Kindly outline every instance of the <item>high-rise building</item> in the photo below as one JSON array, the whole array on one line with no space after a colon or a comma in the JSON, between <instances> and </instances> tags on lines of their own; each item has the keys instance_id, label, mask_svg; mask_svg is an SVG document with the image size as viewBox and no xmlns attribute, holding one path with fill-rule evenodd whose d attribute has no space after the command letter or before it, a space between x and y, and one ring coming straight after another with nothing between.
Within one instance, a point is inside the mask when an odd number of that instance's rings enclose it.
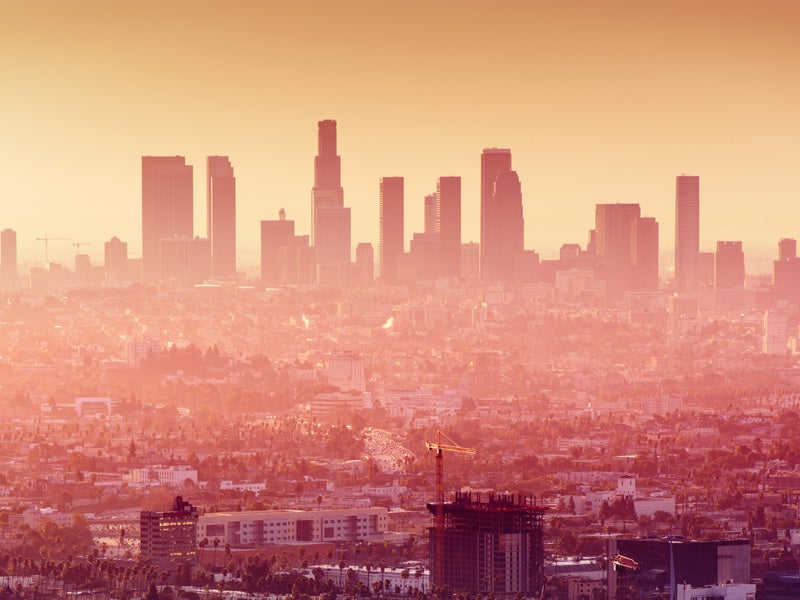
<instances>
[{"instance_id":1,"label":"high-rise building","mask_svg":"<svg viewBox=\"0 0 800 600\"><path fill-rule=\"evenodd\" d=\"M210 246L208 238L177 236L161 239L160 253L161 257L161 268L160 275L161 279L193 284L205 281L211 277L211 263Z\"/></svg>"},{"instance_id":2,"label":"high-rise building","mask_svg":"<svg viewBox=\"0 0 800 600\"><path fill-rule=\"evenodd\" d=\"M212 261L211 272L213 277L233 277L236 273L236 181L233 168L228 157L224 156L208 156L207 161L207 229Z\"/></svg>"},{"instance_id":3,"label":"high-rise building","mask_svg":"<svg viewBox=\"0 0 800 600\"><path fill-rule=\"evenodd\" d=\"M413 263L414 274L413 279L420 279L429 281L437 279L441 274L441 253L440 236L436 233L414 233L410 245L410 252Z\"/></svg>"},{"instance_id":4,"label":"high-rise building","mask_svg":"<svg viewBox=\"0 0 800 600\"><path fill-rule=\"evenodd\" d=\"M280 208L278 220L261 220L261 281L269 285L279 285L293 282L287 281L287 276L289 251L294 237L294 220L286 220L285 210Z\"/></svg>"},{"instance_id":5,"label":"high-rise building","mask_svg":"<svg viewBox=\"0 0 800 600\"><path fill-rule=\"evenodd\" d=\"M514 281L516 257L524 250L524 224L520 181L516 172L508 170L495 173L493 193L483 212L482 239L481 247L482 255L482 277L486 280ZM507 156L491 154L487 156ZM507 159L510 163L510 153ZM489 247L484 247L484 242Z\"/></svg>"},{"instance_id":6,"label":"high-rise building","mask_svg":"<svg viewBox=\"0 0 800 600\"><path fill-rule=\"evenodd\" d=\"M681 175L676 178L676 209L675 232L675 291L680 294L696 294L698 290L698 267L700 228L699 223L699 176Z\"/></svg>"},{"instance_id":7,"label":"high-rise building","mask_svg":"<svg viewBox=\"0 0 800 600\"><path fill-rule=\"evenodd\" d=\"M545 508L534 504L531 497L492 494L488 500L482 501L479 495L475 498L469 493L457 493L453 502L445 502L442 507L444 514L444 530L439 532L435 526L429 529L429 547L431 551L431 580L456 592L503 597L539 597L544 583L544 552L543 533ZM438 505L430 503L426 507L434 515ZM437 560L437 548L443 553Z\"/></svg>"},{"instance_id":8,"label":"high-rise building","mask_svg":"<svg viewBox=\"0 0 800 600\"><path fill-rule=\"evenodd\" d=\"M773 263L773 289L775 300L779 302L785 302L796 304L800 301L800 258L797 257L796 239L780 239L779 246L779 259Z\"/></svg>"},{"instance_id":9,"label":"high-rise building","mask_svg":"<svg viewBox=\"0 0 800 600\"><path fill-rule=\"evenodd\" d=\"M652 217L641 217L635 220L632 239L633 243L633 289L641 291L658 291L659 279L659 229L658 222Z\"/></svg>"},{"instance_id":10,"label":"high-rise building","mask_svg":"<svg viewBox=\"0 0 800 600\"><path fill-rule=\"evenodd\" d=\"M438 207L439 221L438 231L440 239L440 269L443 277L461 277L461 178L456 176L439 177L437 184L437 190L436 194Z\"/></svg>"},{"instance_id":11,"label":"high-rise building","mask_svg":"<svg viewBox=\"0 0 800 600\"><path fill-rule=\"evenodd\" d=\"M312 190L312 244L317 247L317 238L318 216L317 210L321 207L343 207L343 189L341 185L341 160L337 153L337 124L335 120L323 120L318 122L318 152L314 162L314 186Z\"/></svg>"},{"instance_id":12,"label":"high-rise building","mask_svg":"<svg viewBox=\"0 0 800 600\"><path fill-rule=\"evenodd\" d=\"M500 279L493 271L497 266L498 260L497 256L500 237L498 222L498 211L494 208L495 182L499 173L512 171L511 149L488 148L483 150L481 157L481 238L480 242L481 260L481 276L485 279Z\"/></svg>"},{"instance_id":13,"label":"high-rise building","mask_svg":"<svg viewBox=\"0 0 800 600\"><path fill-rule=\"evenodd\" d=\"M718 241L716 247L714 276L715 290L724 290L736 288L743 288L745 283L745 275L744 254L741 241Z\"/></svg>"},{"instance_id":14,"label":"high-rise building","mask_svg":"<svg viewBox=\"0 0 800 600\"><path fill-rule=\"evenodd\" d=\"M193 238L193 166L185 164L185 158L181 156L143 156L142 163L142 275L147 283L161 279L161 240L175 236Z\"/></svg>"},{"instance_id":15,"label":"high-rise building","mask_svg":"<svg viewBox=\"0 0 800 600\"><path fill-rule=\"evenodd\" d=\"M128 264L128 256L127 243L122 241L115 236L104 244L104 266L106 273L106 278L113 281L125 281L129 279Z\"/></svg>"},{"instance_id":16,"label":"high-rise building","mask_svg":"<svg viewBox=\"0 0 800 600\"><path fill-rule=\"evenodd\" d=\"M633 240L635 225L640 216L640 205L618 203L616 204L596 204L595 239L596 262L599 276L606 281L607 298L612 300L621 298L624 293L632 289L634 257L633 252Z\"/></svg>"},{"instance_id":17,"label":"high-rise building","mask_svg":"<svg viewBox=\"0 0 800 600\"><path fill-rule=\"evenodd\" d=\"M480 248L478 243L471 242L461 244L461 278L466 279L475 280L479 278L480 274Z\"/></svg>"},{"instance_id":18,"label":"high-rise building","mask_svg":"<svg viewBox=\"0 0 800 600\"><path fill-rule=\"evenodd\" d=\"M320 284L332 286L340 286L344 284L351 264L351 207L333 206L319 206L316 211L317 217L315 251L317 270L317 280Z\"/></svg>"},{"instance_id":19,"label":"high-rise building","mask_svg":"<svg viewBox=\"0 0 800 600\"><path fill-rule=\"evenodd\" d=\"M786 313L782 311L766 311L763 316L762 323L763 327L762 346L762 353L770 355L784 355L787 353L788 329L788 318Z\"/></svg>"},{"instance_id":20,"label":"high-rise building","mask_svg":"<svg viewBox=\"0 0 800 600\"><path fill-rule=\"evenodd\" d=\"M356 248L356 256L357 282L360 287L371 287L374 282L374 249L371 243L359 243Z\"/></svg>"},{"instance_id":21,"label":"high-rise building","mask_svg":"<svg viewBox=\"0 0 800 600\"><path fill-rule=\"evenodd\" d=\"M16 231L9 228L0 231L0 290L8 291L12 291L16 289L18 285L17 244L17 238Z\"/></svg>"},{"instance_id":22,"label":"high-rise building","mask_svg":"<svg viewBox=\"0 0 800 600\"><path fill-rule=\"evenodd\" d=\"M194 564L197 554L197 526L199 515L196 507L183 500L181 496L175 496L171 511L141 511L140 516L140 551L142 558L148 560L157 565L182 565L187 562Z\"/></svg>"},{"instance_id":23,"label":"high-rise building","mask_svg":"<svg viewBox=\"0 0 800 600\"><path fill-rule=\"evenodd\" d=\"M390 284L397 282L398 272L397 264L399 255L404 252L404 177L383 177L380 181L380 278L383 283Z\"/></svg>"},{"instance_id":24,"label":"high-rise building","mask_svg":"<svg viewBox=\"0 0 800 600\"><path fill-rule=\"evenodd\" d=\"M698 253L698 284L700 290L706 290L713 289L714 283L714 274L715 252L704 252L706 251Z\"/></svg>"},{"instance_id":25,"label":"high-rise building","mask_svg":"<svg viewBox=\"0 0 800 600\"><path fill-rule=\"evenodd\" d=\"M782 238L779 242L779 260L782 261L792 260L797 258L797 242L795 239L787 238Z\"/></svg>"},{"instance_id":26,"label":"high-rise building","mask_svg":"<svg viewBox=\"0 0 800 600\"><path fill-rule=\"evenodd\" d=\"M424 233L439 233L440 217L439 213L440 209L438 194L436 193L425 195L424 202Z\"/></svg>"}]
</instances>

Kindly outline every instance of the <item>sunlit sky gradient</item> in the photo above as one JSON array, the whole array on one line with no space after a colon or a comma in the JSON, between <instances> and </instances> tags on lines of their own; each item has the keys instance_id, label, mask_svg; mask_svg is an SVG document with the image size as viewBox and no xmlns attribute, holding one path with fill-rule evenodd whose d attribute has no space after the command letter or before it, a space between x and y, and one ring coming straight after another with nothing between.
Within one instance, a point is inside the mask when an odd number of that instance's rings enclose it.
<instances>
[{"instance_id":1,"label":"sunlit sky gradient","mask_svg":"<svg viewBox=\"0 0 800 600\"><path fill-rule=\"evenodd\" d=\"M597 202L637 202L661 224L661 254L671 254L674 242L674 177L682 172L701 176L701 249L711 249L717 240L743 240L747 258L775 256L779 237L800 237L800 1L539 1L535 0L203 2L75 0L0 0L0 104L2 108L0 226L18 230L21 260L43 263L43 246L34 240L45 233L92 244L87 251L101 264L103 242L115 235L128 242L131 256L141 255L141 155L182 154L195 168L195 232L205 236L205 155L229 155L237 175L239 267L257 266L259 219L274 219L282 206L300 233L308 233L317 120L337 119L345 201L353 213L353 244L367 240L378 246L378 181L384 175L406 177L406 238L423 229L423 199L441 174L463 177L463 241L479 241L480 150L488 146L510 147L523 187L527 247L551 259L562 242L586 242ZM51 242L50 256L71 265L74 250L68 242Z\"/></svg>"}]
</instances>

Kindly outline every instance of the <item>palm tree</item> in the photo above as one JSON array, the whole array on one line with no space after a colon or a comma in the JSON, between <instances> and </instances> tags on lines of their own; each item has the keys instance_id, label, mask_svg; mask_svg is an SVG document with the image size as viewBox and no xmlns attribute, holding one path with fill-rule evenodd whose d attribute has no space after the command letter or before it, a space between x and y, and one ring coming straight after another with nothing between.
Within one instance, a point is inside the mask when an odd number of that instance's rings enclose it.
<instances>
[{"instance_id":1,"label":"palm tree","mask_svg":"<svg viewBox=\"0 0 800 600\"><path fill-rule=\"evenodd\" d=\"M220 545L221 541L220 542L219 538L215 537L212 542L213 547L214 549L214 553L213 568L216 569L217 563L217 550Z\"/></svg>"}]
</instances>

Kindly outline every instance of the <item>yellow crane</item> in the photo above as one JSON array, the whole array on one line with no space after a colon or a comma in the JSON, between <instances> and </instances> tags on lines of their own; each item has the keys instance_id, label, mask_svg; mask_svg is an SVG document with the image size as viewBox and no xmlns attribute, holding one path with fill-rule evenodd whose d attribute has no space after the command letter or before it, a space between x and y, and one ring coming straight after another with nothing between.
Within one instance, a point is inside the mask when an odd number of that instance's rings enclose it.
<instances>
[{"instance_id":1,"label":"yellow crane","mask_svg":"<svg viewBox=\"0 0 800 600\"><path fill-rule=\"evenodd\" d=\"M459 445L447 436L441 430L437 430L437 442L426 442L426 449L435 451L436 487L436 499L434 529L435 540L434 561L434 583L438 586L443 585L444 551L444 487L443 464L443 451L474 455L478 451L474 448L468 448ZM442 437L446 438L449 443L442 443Z\"/></svg>"}]
</instances>

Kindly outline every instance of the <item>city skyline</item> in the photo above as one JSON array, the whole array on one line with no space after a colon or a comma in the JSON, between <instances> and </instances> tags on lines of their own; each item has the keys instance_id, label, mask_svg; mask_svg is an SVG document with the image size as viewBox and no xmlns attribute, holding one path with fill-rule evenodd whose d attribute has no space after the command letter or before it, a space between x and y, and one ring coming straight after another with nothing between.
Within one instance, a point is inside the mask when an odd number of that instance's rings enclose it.
<instances>
[{"instance_id":1,"label":"city skyline","mask_svg":"<svg viewBox=\"0 0 800 600\"><path fill-rule=\"evenodd\" d=\"M369 242L378 248L378 181L385 176L405 177L406 231L422 231L423 200L442 175L462 176L462 242L479 241L480 174L476 157L483 147L510 147L524 189L525 245L545 258L556 256L561 243L585 243L596 203L636 202L661 224L661 240L674 238L674 176L686 172L703 177L700 250L713 251L717 240L741 240L748 260L771 259L777 239L799 236L793 226L800 187L796 172L799 87L794 78L800 58L794 27L800 20L800 7L790 2L722 2L586 3L506 2L503 10L486 14L479 3L408 4L399 9L356 2L341 5L305 2L292 6L244 2L222 16L221 45L204 44L218 24L214 3L169 3L156 23L124 2L110 6L79 0L67 6L12 3L3 7L0 68L8 85L4 106L13 115L0 161L11 200L5 203L0 227L17 230L20 262L41 263L43 234L87 241L94 264L100 262L103 242L114 236L129 243L129 256L140 256L138 156L179 154L198 167L210 155L228 155L237 173L237 233L243 266L258 265L259 220L272 218L282 206L297 219L297 231L310 232L309 193L314 177L307 165L315 144L313 123L322 119L337 119L343 182L353 215L352 243ZM56 260L71 265L72 247L54 242L49 250ZM194 210L194 232L206 231L205 210ZM200 167L194 171L194 189L203 190L204 176ZM389 33L376 26L385 20L398 24ZM480 45L464 32L482 31ZM209 77L225 83L209 91ZM206 118L221 111L227 118L217 121Z\"/></svg>"}]
</instances>

